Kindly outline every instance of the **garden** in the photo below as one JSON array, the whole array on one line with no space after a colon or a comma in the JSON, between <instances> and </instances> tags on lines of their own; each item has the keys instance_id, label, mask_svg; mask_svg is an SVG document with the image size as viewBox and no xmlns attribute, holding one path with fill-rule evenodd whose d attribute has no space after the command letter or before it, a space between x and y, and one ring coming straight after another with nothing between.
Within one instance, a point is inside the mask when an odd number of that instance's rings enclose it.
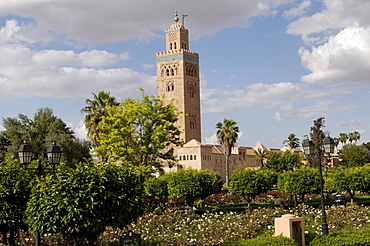
<instances>
[{"instance_id":1,"label":"garden","mask_svg":"<svg viewBox=\"0 0 370 246\"><path fill-rule=\"evenodd\" d=\"M34 245L34 227L41 232L41 245L123 245L122 240L129 234L140 235L141 245L296 245L294 241L287 238L274 236L274 219L285 214L292 214L304 218L306 239L307 245L324 245L320 240L331 241L321 236L321 217L320 196L317 191L315 177L317 170L303 167L294 171L288 171L278 175L270 170L258 170L248 169L236 172L232 175L229 188L224 186L220 175L214 172L188 169L166 174L146 180L141 186L141 179L127 167L109 164L100 166L83 166L70 170L64 169L45 177L32 187L26 204L18 197L18 205L4 200L4 194L13 195L2 190L2 221L1 228L9 232L3 233L3 245ZM345 169L337 168L329 171L326 177L327 183L326 192L331 194L326 197L327 217L330 235L334 240L344 241L343 237L348 237L350 242L360 232L360 243L368 239L361 234L367 235L370 226L370 196L363 195L364 187L358 186L351 196L346 193L346 206L333 206L334 194L330 191L329 182L334 188L343 184L344 175L337 175ZM27 193L27 171L14 167L1 168L3 177L8 176L7 187L13 186L19 190L23 187ZM26 221L19 217L19 221L10 228L5 223L7 218L3 215L15 217L21 211L12 211L14 214L5 213L4 205L21 206L25 211ZM283 188L285 183L297 178L302 179L306 177L314 180L304 186L297 182L294 189ZM366 166L344 171L370 176L370 167ZM13 244L7 243L4 238L14 236ZM285 204L276 204L278 200L285 200ZM349 184L353 189L355 184ZM275 182L278 186L273 188Z\"/></svg>"}]
</instances>

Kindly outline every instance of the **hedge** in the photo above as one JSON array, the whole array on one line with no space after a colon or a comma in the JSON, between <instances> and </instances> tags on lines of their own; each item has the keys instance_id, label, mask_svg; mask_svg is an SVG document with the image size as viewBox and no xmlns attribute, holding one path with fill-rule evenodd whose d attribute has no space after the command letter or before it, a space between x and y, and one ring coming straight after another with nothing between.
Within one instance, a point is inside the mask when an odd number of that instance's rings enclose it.
<instances>
[{"instance_id":1,"label":"hedge","mask_svg":"<svg viewBox=\"0 0 370 246\"><path fill-rule=\"evenodd\" d=\"M314 239L313 239L309 245L312 246L333 246L331 245L340 246L357 246L370 245L370 229L349 229L347 230L342 230L338 232L332 233L326 236L324 235L319 235Z\"/></svg>"},{"instance_id":2,"label":"hedge","mask_svg":"<svg viewBox=\"0 0 370 246\"><path fill-rule=\"evenodd\" d=\"M292 239L282 236L275 236L273 237L262 237L250 239L234 242L223 243L221 244L216 244L219 246L283 246L281 245L288 246L297 246L297 243Z\"/></svg>"}]
</instances>

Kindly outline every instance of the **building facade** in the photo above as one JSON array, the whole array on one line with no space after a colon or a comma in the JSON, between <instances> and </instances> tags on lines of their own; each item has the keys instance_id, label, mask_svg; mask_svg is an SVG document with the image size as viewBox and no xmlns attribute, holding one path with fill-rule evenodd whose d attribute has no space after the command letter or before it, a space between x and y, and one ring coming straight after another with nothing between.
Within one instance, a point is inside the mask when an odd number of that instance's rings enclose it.
<instances>
[{"instance_id":1,"label":"building facade","mask_svg":"<svg viewBox=\"0 0 370 246\"><path fill-rule=\"evenodd\" d=\"M210 170L218 172L225 178L225 157L220 145L201 144L201 119L200 96L199 55L189 50L189 32L182 24L178 23L177 13L176 12L175 23L165 30L166 40L166 51L157 53L156 56L157 78L157 90L159 98L161 98L167 103L173 103L180 113L179 119L177 125L182 132L180 137L185 142L184 147L175 147L175 154L177 157L177 166L164 168L168 172L175 171L184 168L191 168L203 170ZM280 151L280 149L268 149L259 142L254 148L250 147L235 146L230 157L230 174L237 169L242 170L249 167L258 169L256 150L265 150L268 155L273 151Z\"/></svg>"}]
</instances>

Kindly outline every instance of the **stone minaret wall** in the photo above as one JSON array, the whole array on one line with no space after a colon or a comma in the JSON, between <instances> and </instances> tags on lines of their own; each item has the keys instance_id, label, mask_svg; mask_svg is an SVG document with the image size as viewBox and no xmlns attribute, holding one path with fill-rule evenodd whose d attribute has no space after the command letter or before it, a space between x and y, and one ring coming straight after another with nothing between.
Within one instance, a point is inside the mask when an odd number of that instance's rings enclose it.
<instances>
[{"instance_id":1,"label":"stone minaret wall","mask_svg":"<svg viewBox=\"0 0 370 246\"><path fill-rule=\"evenodd\" d=\"M157 53L156 55L157 71L157 88L158 96L168 103L172 102L181 114L179 115L178 126L182 132L181 137L184 143L194 139L201 141L201 126L200 103L199 57L197 53L189 51L188 30L180 23L171 24L170 29L166 29L166 51Z\"/></svg>"}]
</instances>

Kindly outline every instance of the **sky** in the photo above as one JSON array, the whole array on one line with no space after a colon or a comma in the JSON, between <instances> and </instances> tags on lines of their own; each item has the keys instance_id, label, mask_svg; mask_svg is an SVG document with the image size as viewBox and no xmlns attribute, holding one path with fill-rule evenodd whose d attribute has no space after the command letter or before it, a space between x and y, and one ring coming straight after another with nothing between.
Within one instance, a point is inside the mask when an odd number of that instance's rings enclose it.
<instances>
[{"instance_id":1,"label":"sky","mask_svg":"<svg viewBox=\"0 0 370 246\"><path fill-rule=\"evenodd\" d=\"M361 136L359 143L370 141L370 116L369 112L370 74L370 0L244 0L155 0L108 0L102 1L80 0L0 0L0 119L24 114L31 118L38 109L48 107L74 130L78 138L86 138L86 131L83 123L84 115L79 112L86 105L84 100L93 98L92 94L107 90L120 101L140 95L138 87L142 87L148 95L156 95L156 52L165 51L165 29L172 25L175 9L179 14L181 23L184 14L184 25L189 31L189 50L200 54L202 128L202 143L216 144L216 124L225 118L235 120L241 130L237 145L254 147L258 141L270 148L282 148L284 140L292 133L301 138L309 132L314 120L325 116L325 129L333 138L341 133L360 132ZM0 120L0 130L5 130Z\"/></svg>"}]
</instances>

